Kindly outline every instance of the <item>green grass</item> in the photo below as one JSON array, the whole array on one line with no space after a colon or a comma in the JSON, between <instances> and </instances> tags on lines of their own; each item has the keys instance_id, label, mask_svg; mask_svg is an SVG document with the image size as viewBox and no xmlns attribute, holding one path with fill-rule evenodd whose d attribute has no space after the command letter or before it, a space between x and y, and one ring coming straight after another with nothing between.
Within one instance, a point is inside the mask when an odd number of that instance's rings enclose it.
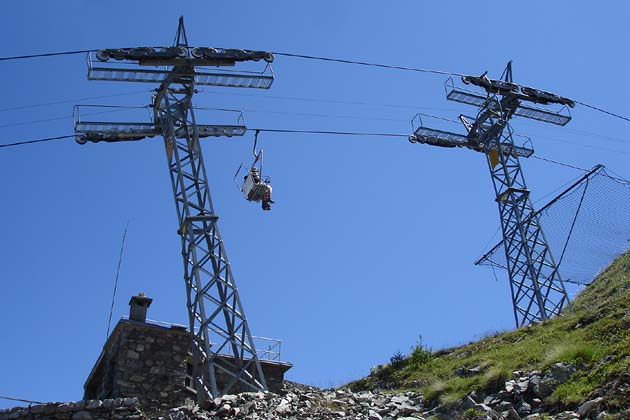
<instances>
[{"instance_id":1,"label":"green grass","mask_svg":"<svg viewBox=\"0 0 630 420\"><path fill-rule=\"evenodd\" d=\"M511 370L504 367L494 366L487 371L484 375L482 381L482 388L485 389L497 391L501 389L504 386L505 382L509 380L511 376Z\"/></svg>"},{"instance_id":2,"label":"green grass","mask_svg":"<svg viewBox=\"0 0 630 420\"><path fill-rule=\"evenodd\" d=\"M395 368L388 366L377 375L370 376L349 384L352 389L371 389L383 383L389 383L400 389L421 389L428 402L449 402L462 397L472 390L481 389L495 390L501 388L515 370L546 370L556 362L572 362L579 368L568 382L558 387L552 395L552 401L559 404L574 404L587 398L591 392L629 369L630 361L624 358L630 354L630 254L624 254L599 275L597 279L574 300L572 310L566 310L563 316L532 326L524 327L508 332L491 334L476 342L459 347L433 352L420 343ZM454 375L455 370L460 367L472 368L480 365L482 372L480 376L461 378ZM630 405L630 401L621 401Z\"/></svg>"},{"instance_id":3,"label":"green grass","mask_svg":"<svg viewBox=\"0 0 630 420\"><path fill-rule=\"evenodd\" d=\"M570 362L574 364L579 365L593 361L598 355L598 347L592 343L562 343L553 347L547 355L545 362L546 361L548 365L559 362Z\"/></svg>"},{"instance_id":4,"label":"green grass","mask_svg":"<svg viewBox=\"0 0 630 420\"><path fill-rule=\"evenodd\" d=\"M481 410L473 408L469 408L471 409L465 410L462 414L462 419L465 420L475 420L478 418L482 418L486 417L484 415L485 413Z\"/></svg>"}]
</instances>

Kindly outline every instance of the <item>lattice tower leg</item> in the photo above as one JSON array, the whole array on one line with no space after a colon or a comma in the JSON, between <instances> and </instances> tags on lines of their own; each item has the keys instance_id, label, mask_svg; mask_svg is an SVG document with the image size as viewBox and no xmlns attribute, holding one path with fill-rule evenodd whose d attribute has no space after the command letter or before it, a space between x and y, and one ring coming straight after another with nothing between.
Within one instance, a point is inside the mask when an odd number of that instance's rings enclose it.
<instances>
[{"instance_id":1,"label":"lattice tower leg","mask_svg":"<svg viewBox=\"0 0 630 420\"><path fill-rule=\"evenodd\" d=\"M493 160L488 153L487 160L497 199L503 235L515 319L517 327L541 321L559 315L564 305L569 303L568 295L538 218L535 214L529 195L518 157L509 154L509 147L514 145L510 126L506 126L498 135L503 147L495 148L492 152L498 160Z\"/></svg>"},{"instance_id":2,"label":"lattice tower leg","mask_svg":"<svg viewBox=\"0 0 630 420\"><path fill-rule=\"evenodd\" d=\"M195 120L191 102L194 90L192 80L180 78L176 81L163 83L154 100L156 120L162 127L169 169L179 222L186 287L190 329L193 335L193 376L199 402L231 392L268 390L264 376L217 224L217 217L213 208ZM190 69L176 69L173 73L182 74Z\"/></svg>"}]
</instances>

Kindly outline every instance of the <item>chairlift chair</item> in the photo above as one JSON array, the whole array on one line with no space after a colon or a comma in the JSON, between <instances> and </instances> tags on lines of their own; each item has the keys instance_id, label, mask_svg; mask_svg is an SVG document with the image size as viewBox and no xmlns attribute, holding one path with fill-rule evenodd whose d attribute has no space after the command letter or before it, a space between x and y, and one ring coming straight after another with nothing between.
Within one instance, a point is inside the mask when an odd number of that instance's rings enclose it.
<instances>
[{"instance_id":1,"label":"chairlift chair","mask_svg":"<svg viewBox=\"0 0 630 420\"><path fill-rule=\"evenodd\" d=\"M257 140L259 132L258 129L255 134L253 152L254 156L254 160L248 170L242 162L234 175L235 185L239 185L238 180L242 173L246 171L243 180L240 184L240 190L248 201L263 202L263 208L267 210L268 203L272 202L271 199L272 188L270 184L270 177L263 175L263 150L256 152Z\"/></svg>"}]
</instances>

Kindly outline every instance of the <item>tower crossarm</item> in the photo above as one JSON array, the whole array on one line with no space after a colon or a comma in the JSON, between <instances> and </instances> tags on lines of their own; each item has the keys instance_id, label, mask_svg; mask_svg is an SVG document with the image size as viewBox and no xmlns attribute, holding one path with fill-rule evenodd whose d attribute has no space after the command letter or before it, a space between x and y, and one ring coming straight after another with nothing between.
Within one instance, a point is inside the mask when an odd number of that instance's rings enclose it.
<instances>
[{"instance_id":1,"label":"tower crossarm","mask_svg":"<svg viewBox=\"0 0 630 420\"><path fill-rule=\"evenodd\" d=\"M496 94L521 100L545 105L556 104L566 105L573 108L576 102L570 99L553 93L530 87L522 86L506 80L489 79L485 74L479 77L473 76L462 76L462 82L466 84L471 84L483 88L489 95Z\"/></svg>"},{"instance_id":2,"label":"tower crossarm","mask_svg":"<svg viewBox=\"0 0 630 420\"><path fill-rule=\"evenodd\" d=\"M489 137L488 133L479 134L476 130L480 127L488 127L477 120L474 124L468 122L467 117L459 116L469 133L466 135L432 128L424 126L419 113L413 120L414 130L413 134L409 138L409 142L448 148L467 148L474 151L487 154L490 146L486 146ZM512 144L498 144L503 152L516 157L529 157L535 152L532 148L524 145L520 146Z\"/></svg>"},{"instance_id":3,"label":"tower crossarm","mask_svg":"<svg viewBox=\"0 0 630 420\"><path fill-rule=\"evenodd\" d=\"M520 101L520 105L513 110L513 116L517 116L562 126L566 125L571 119L570 113L568 109L573 101L569 100L554 102L564 105L558 110L554 110L523 104L523 102L530 102L543 103L531 100L532 98L510 90L505 97ZM482 108L489 98L498 98L497 89L484 92L483 94L455 85L450 77L445 84L447 99L453 101ZM553 102L546 102L547 105Z\"/></svg>"}]
</instances>

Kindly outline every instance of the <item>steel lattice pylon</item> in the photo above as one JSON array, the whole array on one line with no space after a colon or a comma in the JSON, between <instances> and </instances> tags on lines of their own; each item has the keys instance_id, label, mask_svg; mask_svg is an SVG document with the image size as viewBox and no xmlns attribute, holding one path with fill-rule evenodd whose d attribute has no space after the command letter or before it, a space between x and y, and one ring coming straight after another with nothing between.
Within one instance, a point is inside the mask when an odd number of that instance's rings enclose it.
<instances>
[{"instance_id":1,"label":"steel lattice pylon","mask_svg":"<svg viewBox=\"0 0 630 420\"><path fill-rule=\"evenodd\" d=\"M465 147L485 154L492 179L501 222L515 321L517 326L543 321L559 314L564 306L570 304L565 287L530 199L520 163L519 157L529 157L533 152L532 148L514 145L513 132L507 121L515 115L564 126L571 119L568 115L539 108L521 105L521 100L544 104L556 103L573 106L573 101L544 91L515 85L512 81L511 63L507 64L504 80L490 80L484 75L480 77L465 76L462 81L485 88L487 95L481 95L462 89L455 88L452 83L446 97L451 100L477 106L481 109L472 123L465 116L459 116L468 131L467 136L419 126L409 141L445 147Z\"/></svg>"},{"instance_id":2,"label":"steel lattice pylon","mask_svg":"<svg viewBox=\"0 0 630 420\"><path fill-rule=\"evenodd\" d=\"M519 102L507 97L500 100L491 97L481 109L474 127L470 133L479 139L489 151L487 159L498 205L507 261L514 315L517 326L543 321L551 317L559 315L561 310L569 300L557 266L554 260L530 199L518 156L507 153L514 144L512 130L507 122Z\"/></svg>"},{"instance_id":3,"label":"steel lattice pylon","mask_svg":"<svg viewBox=\"0 0 630 420\"><path fill-rule=\"evenodd\" d=\"M243 125L198 125L195 118L192 102L196 84L232 87L268 88L274 78L267 73L268 66L258 75L251 72L203 73L196 71L195 65L234 65L235 61L258 60L272 61L273 54L238 50L221 50L189 47L181 17L174 46L156 52L146 48L119 50L100 50L95 57L102 62L109 59L137 61L141 65L169 65L169 70L122 69L90 66L87 78L101 80L161 82L153 98L154 121L152 126L148 123L101 123L78 121L75 125L78 143L84 144L89 141L118 141L135 140L161 134L164 139L169 172L177 211L181 239L193 357L193 380L199 402L231 392L268 390L265 379L217 224L218 217L213 207L199 139L204 136L241 135L246 131Z\"/></svg>"}]
</instances>

